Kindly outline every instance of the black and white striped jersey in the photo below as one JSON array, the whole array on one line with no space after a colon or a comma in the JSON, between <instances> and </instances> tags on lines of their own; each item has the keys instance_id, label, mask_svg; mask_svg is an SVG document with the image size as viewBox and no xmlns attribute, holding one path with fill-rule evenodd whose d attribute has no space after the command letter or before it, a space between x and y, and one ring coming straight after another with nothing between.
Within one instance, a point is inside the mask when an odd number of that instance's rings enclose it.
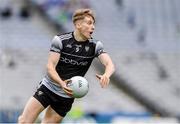
<instances>
[{"instance_id":1,"label":"black and white striped jersey","mask_svg":"<svg viewBox=\"0 0 180 124\"><path fill-rule=\"evenodd\" d=\"M90 39L84 42L80 42L76 41L74 37L73 32L69 32L71 33L61 34L63 35L57 35L53 38L52 43L50 49L51 52L56 52L60 54L60 58L58 63L56 67L56 70L58 74L62 79L63 80L69 79L74 76L84 76L88 70L94 58L105 52L103 48L103 44L99 41L92 39ZM53 81L47 74L43 80L43 84L52 91L59 95L64 97L68 97L60 87L55 83Z\"/></svg>"}]
</instances>

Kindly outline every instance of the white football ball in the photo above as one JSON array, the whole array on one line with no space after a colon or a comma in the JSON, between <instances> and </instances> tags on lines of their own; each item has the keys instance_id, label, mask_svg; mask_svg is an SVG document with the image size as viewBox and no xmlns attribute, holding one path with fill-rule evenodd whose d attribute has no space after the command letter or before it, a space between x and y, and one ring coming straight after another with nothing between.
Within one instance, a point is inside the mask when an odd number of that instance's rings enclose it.
<instances>
[{"instance_id":1,"label":"white football ball","mask_svg":"<svg viewBox=\"0 0 180 124\"><path fill-rule=\"evenodd\" d=\"M71 81L66 85L71 88L73 92L73 97L76 98L81 98L87 94L89 89L89 83L88 82L84 77L80 76L75 76L70 79Z\"/></svg>"}]
</instances>

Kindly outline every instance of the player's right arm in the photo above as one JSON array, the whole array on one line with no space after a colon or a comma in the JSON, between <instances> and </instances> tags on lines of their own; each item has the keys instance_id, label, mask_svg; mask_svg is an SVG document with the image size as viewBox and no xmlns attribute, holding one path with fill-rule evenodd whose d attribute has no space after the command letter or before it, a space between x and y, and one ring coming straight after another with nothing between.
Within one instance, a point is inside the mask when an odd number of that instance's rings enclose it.
<instances>
[{"instance_id":1,"label":"player's right arm","mask_svg":"<svg viewBox=\"0 0 180 124\"><path fill-rule=\"evenodd\" d=\"M58 74L56 70L56 67L60 58L60 47L59 43L60 41L56 35L52 42L51 48L49 53L47 67L46 66L47 70L47 73L50 78L56 83L60 84L60 85L67 94L71 96L72 94L72 90L66 86L67 81L63 81Z\"/></svg>"}]
</instances>

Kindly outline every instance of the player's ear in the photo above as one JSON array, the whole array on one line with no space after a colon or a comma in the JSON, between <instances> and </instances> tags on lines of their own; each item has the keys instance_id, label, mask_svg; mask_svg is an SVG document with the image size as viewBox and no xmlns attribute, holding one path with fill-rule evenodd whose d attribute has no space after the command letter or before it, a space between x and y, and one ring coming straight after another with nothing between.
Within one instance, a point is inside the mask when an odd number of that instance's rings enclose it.
<instances>
[{"instance_id":1,"label":"player's ear","mask_svg":"<svg viewBox=\"0 0 180 124\"><path fill-rule=\"evenodd\" d=\"M81 21L79 20L75 22L75 26L77 29L81 28Z\"/></svg>"}]
</instances>

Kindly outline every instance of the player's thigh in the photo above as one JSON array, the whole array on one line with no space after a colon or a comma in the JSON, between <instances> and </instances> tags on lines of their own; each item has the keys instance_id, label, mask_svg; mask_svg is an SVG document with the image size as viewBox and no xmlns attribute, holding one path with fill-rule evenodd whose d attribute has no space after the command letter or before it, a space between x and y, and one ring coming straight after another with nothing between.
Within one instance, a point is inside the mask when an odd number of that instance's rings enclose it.
<instances>
[{"instance_id":1,"label":"player's thigh","mask_svg":"<svg viewBox=\"0 0 180 124\"><path fill-rule=\"evenodd\" d=\"M39 113L43 111L44 109L43 105L35 98L33 97L31 97L27 103L22 114L19 119L19 121L28 122L34 122L39 114Z\"/></svg>"},{"instance_id":2,"label":"player's thigh","mask_svg":"<svg viewBox=\"0 0 180 124\"><path fill-rule=\"evenodd\" d=\"M62 121L63 117L58 114L58 113L53 110L51 106L48 106L48 107L45 114L43 119L42 122L43 123L60 123Z\"/></svg>"}]
</instances>

